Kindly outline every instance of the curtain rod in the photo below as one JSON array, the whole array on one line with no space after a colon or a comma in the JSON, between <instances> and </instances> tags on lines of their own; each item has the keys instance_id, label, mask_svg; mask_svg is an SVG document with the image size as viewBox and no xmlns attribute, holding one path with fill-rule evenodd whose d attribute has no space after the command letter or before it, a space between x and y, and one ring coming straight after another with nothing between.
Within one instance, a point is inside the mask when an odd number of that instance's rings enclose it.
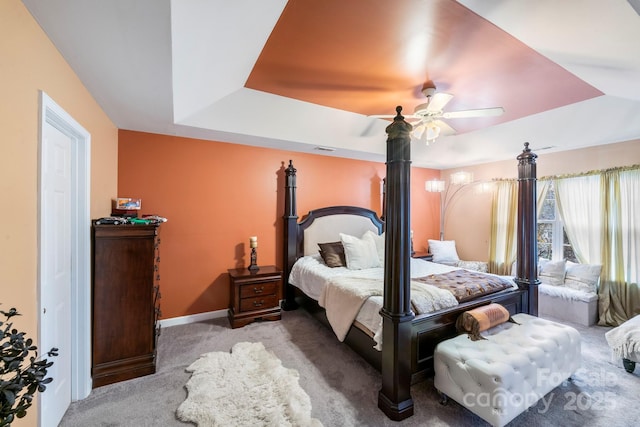
<instances>
[{"instance_id":1,"label":"curtain rod","mask_svg":"<svg viewBox=\"0 0 640 427\"><path fill-rule=\"evenodd\" d=\"M545 181L559 179L563 179L579 177L588 176L606 173L616 171L628 171L633 170L640 169L640 164L636 164L634 165L626 166L610 168L570 174L553 175L545 176L536 179L539 181ZM515 178L493 178L488 182L515 182L518 180Z\"/></svg>"},{"instance_id":2,"label":"curtain rod","mask_svg":"<svg viewBox=\"0 0 640 427\"><path fill-rule=\"evenodd\" d=\"M634 165L626 166L610 168L598 170L593 170L585 172L577 173L546 176L537 179L539 180L545 180L564 179L571 178L588 176L602 174L615 171L627 171L631 170L640 169L640 164L636 164Z\"/></svg>"}]
</instances>

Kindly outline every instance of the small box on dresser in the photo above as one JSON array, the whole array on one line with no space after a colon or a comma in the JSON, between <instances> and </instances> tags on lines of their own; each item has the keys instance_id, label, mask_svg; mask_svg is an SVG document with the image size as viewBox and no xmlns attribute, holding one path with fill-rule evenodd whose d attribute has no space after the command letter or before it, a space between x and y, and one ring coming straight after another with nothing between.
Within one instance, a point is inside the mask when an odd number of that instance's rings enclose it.
<instances>
[{"instance_id":1,"label":"small box on dresser","mask_svg":"<svg viewBox=\"0 0 640 427\"><path fill-rule=\"evenodd\" d=\"M230 307L228 311L228 317L232 328L242 327L256 320L280 320L281 316L280 302L282 291L282 271L274 266L260 266L258 270L251 271L246 268L228 270L230 281Z\"/></svg>"}]
</instances>

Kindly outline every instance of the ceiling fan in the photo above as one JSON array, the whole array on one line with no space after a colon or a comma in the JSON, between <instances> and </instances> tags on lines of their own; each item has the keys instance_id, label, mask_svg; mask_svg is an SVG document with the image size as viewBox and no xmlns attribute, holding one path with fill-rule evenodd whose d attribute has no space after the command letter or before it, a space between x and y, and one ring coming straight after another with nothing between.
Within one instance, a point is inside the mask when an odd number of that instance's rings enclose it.
<instances>
[{"instance_id":1,"label":"ceiling fan","mask_svg":"<svg viewBox=\"0 0 640 427\"><path fill-rule=\"evenodd\" d=\"M415 138L428 144L432 143L440 134L445 135L452 135L456 133L454 129L441 119L445 119L498 116L504 113L504 109L500 107L477 109L473 109L449 112L442 111L446 105L454 96L450 94L437 92L434 84L430 82L423 87L422 92L427 97L427 102L416 106L413 114L404 116L405 118L412 119L419 119L410 123L414 126L412 134ZM393 115L374 115L375 118L391 118L396 117Z\"/></svg>"}]
</instances>

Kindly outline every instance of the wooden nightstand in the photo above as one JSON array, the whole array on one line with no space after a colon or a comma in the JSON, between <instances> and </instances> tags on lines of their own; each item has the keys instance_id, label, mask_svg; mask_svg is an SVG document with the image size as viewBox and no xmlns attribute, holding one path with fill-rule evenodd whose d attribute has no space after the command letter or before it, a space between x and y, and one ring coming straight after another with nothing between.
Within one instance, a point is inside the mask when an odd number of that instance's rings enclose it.
<instances>
[{"instance_id":1,"label":"wooden nightstand","mask_svg":"<svg viewBox=\"0 0 640 427\"><path fill-rule=\"evenodd\" d=\"M250 271L246 268L240 269L229 269L230 285L230 307L228 311L228 317L232 328L242 327L256 320L281 320L281 309L279 305L282 289L282 271L274 266L262 266L256 271Z\"/></svg>"},{"instance_id":2,"label":"wooden nightstand","mask_svg":"<svg viewBox=\"0 0 640 427\"><path fill-rule=\"evenodd\" d=\"M412 254L412 258L417 258L422 259L428 261L432 261L433 257L434 256L430 253L426 252L416 252Z\"/></svg>"}]
</instances>

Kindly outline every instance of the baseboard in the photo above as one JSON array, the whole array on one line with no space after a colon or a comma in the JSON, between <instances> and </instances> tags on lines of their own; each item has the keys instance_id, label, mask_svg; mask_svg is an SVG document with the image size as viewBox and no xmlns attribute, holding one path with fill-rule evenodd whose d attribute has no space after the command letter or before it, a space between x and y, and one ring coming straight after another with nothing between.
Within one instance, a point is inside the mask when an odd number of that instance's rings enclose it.
<instances>
[{"instance_id":1,"label":"baseboard","mask_svg":"<svg viewBox=\"0 0 640 427\"><path fill-rule=\"evenodd\" d=\"M220 310L202 313L165 319L160 320L159 323L162 328L193 323L201 322L209 320L228 316L227 315L227 309L222 309L224 310Z\"/></svg>"}]
</instances>

